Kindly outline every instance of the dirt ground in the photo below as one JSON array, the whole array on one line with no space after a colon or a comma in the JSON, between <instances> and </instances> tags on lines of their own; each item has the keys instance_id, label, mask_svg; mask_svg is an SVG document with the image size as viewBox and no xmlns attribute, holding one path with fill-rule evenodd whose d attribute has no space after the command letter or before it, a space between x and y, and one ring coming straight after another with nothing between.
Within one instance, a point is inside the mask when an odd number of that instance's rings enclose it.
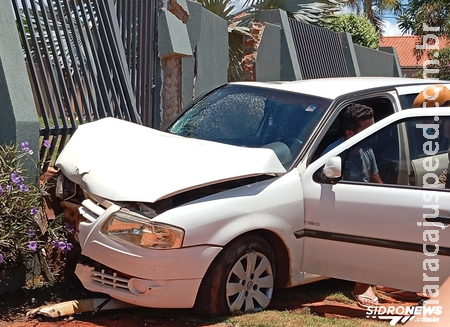
<instances>
[{"instance_id":1,"label":"dirt ground","mask_svg":"<svg viewBox=\"0 0 450 327\"><path fill-rule=\"evenodd\" d=\"M148 327L152 326L167 327L184 327L188 326L205 327L218 327L218 320L200 318L195 316L191 310L165 310L136 307L127 309L101 311L93 315L92 311L67 317L53 318L38 316L27 320L26 313L32 309L47 303L57 303L63 300L72 299L90 298L97 294L91 294L79 289L64 288L64 289L57 289L58 299L57 301L54 294L49 296L54 289L21 290L13 294L5 294L0 297L0 327L96 327L100 326L109 327ZM366 317L366 311L358 307L354 301L335 301L330 294L340 293L342 298L351 299L351 291L354 283L338 280L327 280L307 285L275 292L271 305L268 309L277 310L298 310L307 307L315 314L327 317L333 317L350 318L355 317L362 318ZM417 305L417 302L413 303L401 302L384 296L381 300L382 305ZM228 325L222 322L223 327Z\"/></svg>"}]
</instances>

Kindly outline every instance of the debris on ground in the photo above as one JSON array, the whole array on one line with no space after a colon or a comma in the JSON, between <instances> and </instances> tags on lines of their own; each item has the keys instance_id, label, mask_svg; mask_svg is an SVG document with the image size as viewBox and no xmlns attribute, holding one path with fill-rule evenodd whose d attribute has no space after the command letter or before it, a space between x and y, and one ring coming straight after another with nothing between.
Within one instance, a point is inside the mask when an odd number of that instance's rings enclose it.
<instances>
[{"instance_id":1,"label":"debris on ground","mask_svg":"<svg viewBox=\"0 0 450 327\"><path fill-rule=\"evenodd\" d=\"M134 305L110 298L92 298L88 299L74 300L64 302L45 305L38 308L35 308L27 312L26 317L30 319L34 318L37 316L44 316L50 318L55 318L74 315L80 313L91 312L94 314L99 311L108 310L121 309L135 307Z\"/></svg>"}]
</instances>

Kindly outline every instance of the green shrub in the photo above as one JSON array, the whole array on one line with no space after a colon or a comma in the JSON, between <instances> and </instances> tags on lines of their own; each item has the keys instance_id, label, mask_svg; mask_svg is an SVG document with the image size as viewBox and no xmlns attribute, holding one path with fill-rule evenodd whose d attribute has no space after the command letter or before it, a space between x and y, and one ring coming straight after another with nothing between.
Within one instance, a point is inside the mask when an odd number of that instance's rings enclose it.
<instances>
[{"instance_id":1,"label":"green shrub","mask_svg":"<svg viewBox=\"0 0 450 327\"><path fill-rule=\"evenodd\" d=\"M32 160L31 156L32 152L28 147L28 142L23 142L21 149L11 145L0 146L0 269L9 268L25 263L36 261L31 259L38 257L37 265L42 265L42 258L46 259L46 265L53 268L53 273L57 274L62 265L62 256L72 249L72 244L67 242L66 231L60 219L53 217L47 217L44 205L44 198L47 186L46 182L28 181L26 177L27 172L24 167L28 160ZM28 266L30 270L35 272L37 268ZM58 260L58 265L51 264ZM48 146L48 141L43 143Z\"/></svg>"},{"instance_id":2,"label":"green shrub","mask_svg":"<svg viewBox=\"0 0 450 327\"><path fill-rule=\"evenodd\" d=\"M428 60L438 61L436 64L429 64L426 68L429 70L436 70L436 73L428 73L425 78L436 78L440 80L450 80L450 47L445 47L437 51L438 50L434 50L430 51L427 54ZM423 74L423 70L421 70L412 77L419 78L424 78Z\"/></svg>"},{"instance_id":3,"label":"green shrub","mask_svg":"<svg viewBox=\"0 0 450 327\"><path fill-rule=\"evenodd\" d=\"M333 18L329 18L322 23L322 26L333 31L338 32L348 32L352 37L353 43L356 44L374 49L378 49L380 40L380 35L375 28L365 16L360 16L353 14L337 15Z\"/></svg>"}]
</instances>

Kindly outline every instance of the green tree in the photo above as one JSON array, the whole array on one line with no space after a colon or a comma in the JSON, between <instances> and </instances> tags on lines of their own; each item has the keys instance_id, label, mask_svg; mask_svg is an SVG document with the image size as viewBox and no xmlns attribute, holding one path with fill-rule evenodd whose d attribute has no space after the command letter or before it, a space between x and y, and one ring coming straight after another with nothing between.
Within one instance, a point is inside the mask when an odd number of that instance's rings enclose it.
<instances>
[{"instance_id":1,"label":"green tree","mask_svg":"<svg viewBox=\"0 0 450 327\"><path fill-rule=\"evenodd\" d=\"M255 14L261 10L280 9L286 11L289 17L307 23L318 25L323 21L333 16L340 11L343 6L349 1L347 0L268 0L245 0L244 6L249 6L244 9L247 19L241 21L246 22L255 20Z\"/></svg>"},{"instance_id":2,"label":"green tree","mask_svg":"<svg viewBox=\"0 0 450 327\"><path fill-rule=\"evenodd\" d=\"M398 21L400 30L405 33L411 33L415 35L423 35L431 32L424 30L423 23L430 27L439 27L439 31L433 31L432 33L438 36L450 36L450 2L447 0L409 0L407 4L404 7L403 14L399 16Z\"/></svg>"},{"instance_id":3,"label":"green tree","mask_svg":"<svg viewBox=\"0 0 450 327\"><path fill-rule=\"evenodd\" d=\"M401 11L401 0L348 0L347 6L355 10L358 15L364 15L378 31L383 31L383 15L387 12L393 11L395 14L399 14Z\"/></svg>"},{"instance_id":4,"label":"green tree","mask_svg":"<svg viewBox=\"0 0 450 327\"><path fill-rule=\"evenodd\" d=\"M378 49L380 40L380 33L370 22L366 16L360 16L353 14L339 15L334 18L328 19L323 23L323 27L325 27L336 32L348 32L352 37L353 42L356 44L374 49Z\"/></svg>"},{"instance_id":5,"label":"green tree","mask_svg":"<svg viewBox=\"0 0 450 327\"><path fill-rule=\"evenodd\" d=\"M423 76L423 70L414 75L414 77L419 78L437 78L441 80L450 80L450 47L446 47L438 51L439 56L437 58L435 55L436 51L434 50L427 53L429 60L438 61L438 63L429 65L427 67L428 70L433 70L431 69L438 71L435 73L428 73L427 76Z\"/></svg>"}]
</instances>

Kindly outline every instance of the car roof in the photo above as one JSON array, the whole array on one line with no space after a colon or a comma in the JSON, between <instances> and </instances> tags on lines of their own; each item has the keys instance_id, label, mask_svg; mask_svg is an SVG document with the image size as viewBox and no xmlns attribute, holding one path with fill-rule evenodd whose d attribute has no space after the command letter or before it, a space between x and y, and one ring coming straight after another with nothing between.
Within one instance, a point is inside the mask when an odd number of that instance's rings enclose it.
<instances>
[{"instance_id":1,"label":"car roof","mask_svg":"<svg viewBox=\"0 0 450 327\"><path fill-rule=\"evenodd\" d=\"M336 77L334 78L324 78L293 81L255 82L237 82L232 84L256 85L260 87L271 88L307 94L330 99L334 99L340 96L360 91L388 87L415 85L445 84L450 82L431 79L423 79L396 77Z\"/></svg>"}]
</instances>

